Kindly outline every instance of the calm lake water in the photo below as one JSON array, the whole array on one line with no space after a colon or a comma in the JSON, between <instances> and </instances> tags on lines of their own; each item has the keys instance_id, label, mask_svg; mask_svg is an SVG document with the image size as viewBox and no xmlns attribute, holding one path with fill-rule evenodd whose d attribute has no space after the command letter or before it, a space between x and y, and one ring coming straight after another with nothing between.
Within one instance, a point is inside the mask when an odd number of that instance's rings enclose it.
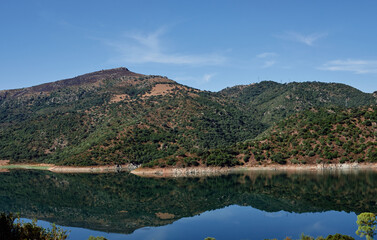
<instances>
[{"instance_id":1,"label":"calm lake water","mask_svg":"<svg viewBox=\"0 0 377 240\"><path fill-rule=\"evenodd\" d=\"M0 211L18 212L25 220L35 218L41 219L38 224L49 228L49 222L53 222L70 231L70 239L87 239L90 235L103 236L109 239L203 239L209 236L219 239L259 239L274 238L283 239L287 236L297 238L303 233L314 236L342 233L358 238L355 234L357 214L367 211L377 213L377 173L371 171L303 173L255 172L222 176L197 178L161 179L143 178L126 173L92 174L59 174L43 171L13 170L7 173L0 173Z\"/></svg>"}]
</instances>

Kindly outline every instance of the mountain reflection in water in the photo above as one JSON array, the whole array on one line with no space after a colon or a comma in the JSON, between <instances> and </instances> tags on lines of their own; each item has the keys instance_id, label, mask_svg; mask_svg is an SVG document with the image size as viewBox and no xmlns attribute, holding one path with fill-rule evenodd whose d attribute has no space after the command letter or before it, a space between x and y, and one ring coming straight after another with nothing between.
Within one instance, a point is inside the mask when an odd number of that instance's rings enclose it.
<instances>
[{"instance_id":1,"label":"mountain reflection in water","mask_svg":"<svg viewBox=\"0 0 377 240\"><path fill-rule=\"evenodd\" d=\"M223 208L230 205L249 206L263 211L271 217L279 217L280 211L300 213L329 211L331 210L360 213L366 211L377 212L377 173L370 171L357 171L346 173L335 172L309 173L257 172L198 178L179 178L163 179L143 178L127 173L87 174L59 174L43 171L10 170L12 171L0 174L0 211L19 212L22 218L37 218L61 225L92 229L100 231L124 233L132 233L137 229L149 226L157 226L166 225L185 217L193 216L211 210Z\"/></svg>"}]
</instances>

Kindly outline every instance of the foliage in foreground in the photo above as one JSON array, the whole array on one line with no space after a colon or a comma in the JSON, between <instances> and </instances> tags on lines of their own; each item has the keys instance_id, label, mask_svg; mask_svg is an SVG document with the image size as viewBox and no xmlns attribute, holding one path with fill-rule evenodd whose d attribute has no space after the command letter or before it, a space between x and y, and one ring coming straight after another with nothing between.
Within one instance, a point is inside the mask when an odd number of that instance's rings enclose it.
<instances>
[{"instance_id":1,"label":"foliage in foreground","mask_svg":"<svg viewBox=\"0 0 377 240\"><path fill-rule=\"evenodd\" d=\"M68 231L62 229L62 228L58 227L54 224L50 225L53 227L50 229L46 229L37 225L37 221L36 219L29 223L25 223L21 221L19 216L16 216L11 213L7 214L5 213L1 213L0 218L0 240L22 240L26 239L41 240L64 240L68 238ZM103 237L96 237L90 236L87 240L108 240Z\"/></svg>"},{"instance_id":2,"label":"foliage in foreground","mask_svg":"<svg viewBox=\"0 0 377 240\"><path fill-rule=\"evenodd\" d=\"M51 229L46 229L42 227L36 225L36 220L34 220L30 223L25 223L21 221L19 217L15 217L12 213L9 214L1 213L0 218L0 240L19 240L23 239L46 240L64 240L68 238L68 234L67 231L60 228L53 224Z\"/></svg>"},{"instance_id":3,"label":"foliage in foreground","mask_svg":"<svg viewBox=\"0 0 377 240\"><path fill-rule=\"evenodd\" d=\"M377 218L376 214L367 212L359 214L357 218L357 220L358 230L357 228L356 234L360 236L361 237L365 236L367 240L373 240L374 235L376 235L375 231L376 229L377 222Z\"/></svg>"}]
</instances>

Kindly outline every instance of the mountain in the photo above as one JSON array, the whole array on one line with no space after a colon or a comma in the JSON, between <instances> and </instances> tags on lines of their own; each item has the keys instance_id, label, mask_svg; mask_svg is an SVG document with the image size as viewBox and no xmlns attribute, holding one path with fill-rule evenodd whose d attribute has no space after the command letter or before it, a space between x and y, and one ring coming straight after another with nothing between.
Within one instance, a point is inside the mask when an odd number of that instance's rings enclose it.
<instances>
[{"instance_id":1,"label":"mountain","mask_svg":"<svg viewBox=\"0 0 377 240\"><path fill-rule=\"evenodd\" d=\"M117 68L87 74L73 78L21 89L0 91L0 159L6 159L12 162L44 162L65 165L96 165L133 162L137 164L156 165L175 165L179 166L204 164L225 165L240 164L231 157L219 164L206 158L212 154L227 158L235 152L221 151L242 142L253 139L284 118L301 111L315 107L353 107L377 104L375 96L342 84L330 84L313 82L282 84L271 82L263 82L251 85L228 88L218 92L203 91L179 84L165 77L152 75L146 75L134 73L125 68Z\"/></svg>"}]
</instances>

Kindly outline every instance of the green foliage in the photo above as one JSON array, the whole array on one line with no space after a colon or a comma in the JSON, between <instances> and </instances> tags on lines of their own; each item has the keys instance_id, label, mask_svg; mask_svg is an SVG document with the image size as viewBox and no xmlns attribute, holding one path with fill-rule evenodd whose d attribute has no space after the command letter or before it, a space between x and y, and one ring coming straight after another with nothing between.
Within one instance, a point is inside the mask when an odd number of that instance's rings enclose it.
<instances>
[{"instance_id":1,"label":"green foliage","mask_svg":"<svg viewBox=\"0 0 377 240\"><path fill-rule=\"evenodd\" d=\"M272 161L273 161L280 164L286 164L286 161L285 156L281 153L279 152L271 156Z\"/></svg>"},{"instance_id":2,"label":"green foliage","mask_svg":"<svg viewBox=\"0 0 377 240\"><path fill-rule=\"evenodd\" d=\"M334 235L329 235L324 239L327 240L354 240L354 238L347 235L338 234L338 233Z\"/></svg>"},{"instance_id":3,"label":"green foliage","mask_svg":"<svg viewBox=\"0 0 377 240\"><path fill-rule=\"evenodd\" d=\"M299 240L315 240L315 238L308 235L306 235L303 233L302 233Z\"/></svg>"},{"instance_id":4,"label":"green foliage","mask_svg":"<svg viewBox=\"0 0 377 240\"><path fill-rule=\"evenodd\" d=\"M0 215L0 239L15 240L31 239L38 240L64 240L68 238L68 232L53 224L51 229L46 229L42 227L37 226L35 219L30 223L25 223L21 222L20 218L15 216L11 213L7 214L2 212Z\"/></svg>"},{"instance_id":5,"label":"green foliage","mask_svg":"<svg viewBox=\"0 0 377 240\"><path fill-rule=\"evenodd\" d=\"M228 166L232 166L239 165L240 163L235 157L236 152L233 151L229 149L225 150L221 149L217 149L210 151L207 157L205 157L206 161L207 162L205 162L207 166L222 166L220 167Z\"/></svg>"},{"instance_id":6,"label":"green foliage","mask_svg":"<svg viewBox=\"0 0 377 240\"><path fill-rule=\"evenodd\" d=\"M362 213L357 216L357 220L356 222L358 226L357 232L355 233L361 237L365 236L367 240L373 240L375 234L377 222L376 214L368 212L363 212L365 213Z\"/></svg>"}]
</instances>

